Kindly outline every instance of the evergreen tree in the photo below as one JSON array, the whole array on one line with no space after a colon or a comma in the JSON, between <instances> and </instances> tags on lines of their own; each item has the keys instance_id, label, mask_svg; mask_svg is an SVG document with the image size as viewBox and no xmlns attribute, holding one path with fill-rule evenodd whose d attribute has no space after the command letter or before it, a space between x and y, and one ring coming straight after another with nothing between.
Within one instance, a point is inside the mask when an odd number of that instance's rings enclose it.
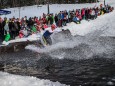
<instances>
[{"instance_id":1,"label":"evergreen tree","mask_svg":"<svg viewBox=\"0 0 115 86\"><path fill-rule=\"evenodd\" d=\"M0 8L14 7L26 6L35 5L43 4L47 4L48 2L51 3L55 4L56 3L60 4L65 3L65 4L72 3L76 3L76 0L0 0ZM99 1L97 0L78 0L78 2L83 3L89 3Z\"/></svg>"}]
</instances>

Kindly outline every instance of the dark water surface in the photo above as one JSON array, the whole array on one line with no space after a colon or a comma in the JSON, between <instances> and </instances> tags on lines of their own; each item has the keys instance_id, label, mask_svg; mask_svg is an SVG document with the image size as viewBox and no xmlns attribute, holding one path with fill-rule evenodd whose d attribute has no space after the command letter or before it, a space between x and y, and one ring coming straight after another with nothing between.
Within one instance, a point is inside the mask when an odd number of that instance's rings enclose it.
<instances>
[{"instance_id":1,"label":"dark water surface","mask_svg":"<svg viewBox=\"0 0 115 86\"><path fill-rule=\"evenodd\" d=\"M16 74L24 76L34 76L43 79L48 79L52 81L58 81L64 84L66 84L72 86L115 86L115 49L115 41L113 41L109 42L110 40L108 42L104 43L104 41L100 43L103 43L103 46L108 47L108 46L112 48L110 50L106 50L110 53L104 52L106 53L102 52L99 54L94 54L94 51L93 54L90 58L87 58L87 56L88 52L86 55L86 51L88 51L90 52L91 44L90 46L86 44L80 44L80 45L73 48L72 48L57 50L66 53L65 57L62 59L54 58L48 54L44 53L41 53L41 54L33 52L29 50L25 50L17 52L12 53L2 54L0 56L0 70L3 71L14 74ZM79 56L85 57L82 59L75 59ZM83 59L86 58L88 59ZM85 55L84 53L85 52Z\"/></svg>"},{"instance_id":2,"label":"dark water surface","mask_svg":"<svg viewBox=\"0 0 115 86\"><path fill-rule=\"evenodd\" d=\"M101 58L95 56L94 58L86 60L81 60L77 61L68 59L58 60L60 59L53 59L48 56L46 56L44 55L39 58L38 57L39 55L35 53L33 53L29 51L21 51L23 52L18 52L10 54L3 55L0 59L1 63L4 63L4 71L7 72L14 74L17 74L25 76L34 76L43 79L49 79L52 81L59 81L59 82L73 86L79 86L77 85L88 86L106 86L110 81L114 83L115 81L115 59L111 59Z\"/></svg>"}]
</instances>

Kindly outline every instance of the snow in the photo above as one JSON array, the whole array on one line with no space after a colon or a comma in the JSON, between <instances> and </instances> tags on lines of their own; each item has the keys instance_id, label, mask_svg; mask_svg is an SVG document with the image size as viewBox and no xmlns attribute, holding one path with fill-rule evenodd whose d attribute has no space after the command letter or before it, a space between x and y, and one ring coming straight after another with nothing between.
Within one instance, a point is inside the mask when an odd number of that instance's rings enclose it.
<instances>
[{"instance_id":1,"label":"snow","mask_svg":"<svg viewBox=\"0 0 115 86\"><path fill-rule=\"evenodd\" d=\"M86 21L85 20L81 21L81 24L76 24L72 22L73 23L66 24L68 25L62 28L56 28L57 32L60 31L62 30L60 29L69 29L72 35L80 35L85 36L96 31L100 31L100 33L98 34L94 34L91 36L115 36L115 23L114 25L115 19L115 11L112 12L98 17L96 20ZM12 75L7 73L1 72L0 73L0 86L65 86L67 85L63 85L58 82L52 82L48 80L41 80L37 78L33 77L23 76ZM85 7L92 7L101 5L99 4L104 2L103 1L103 0L101 0L101 2L96 4L78 4L70 5L72 4L67 5L61 4L62 5L55 4L57 5L50 5L50 12L55 13L60 12L58 11L67 9L65 10L79 9ZM42 15L42 13L47 13L47 6L45 5L41 7L34 6L24 7L21 8L21 17L25 16L25 15L29 17L35 16L39 16L38 17ZM33 35L27 38L23 38L9 41L7 44L15 42L25 41L30 40L30 41L37 40L40 38L39 35L33 34ZM17 8L9 8L8 10L12 11L12 14L6 16L9 18L15 16L15 17L19 17L19 9ZM106 4L107 3L115 7L115 0L106 0ZM70 46L67 44L66 46L65 43L60 43L59 47L65 47ZM29 48L35 50L35 51L39 49L37 47L29 46ZM47 48L50 49L50 46ZM4 17L3 15L2 17ZM57 9L54 9L55 8Z\"/></svg>"},{"instance_id":2,"label":"snow","mask_svg":"<svg viewBox=\"0 0 115 86\"><path fill-rule=\"evenodd\" d=\"M88 38L87 40L90 39L95 39L96 37L103 36L113 36L114 38L115 34L115 23L114 25L115 19L115 9L113 12L103 15L99 16L98 18L94 20L86 21L85 20L81 21L81 24L76 24L72 22L72 23L67 24L67 26L60 28L60 30L63 29L69 29L71 33L73 36L78 35L84 36ZM35 46L31 46L31 45L26 47L26 49L29 49L36 52L47 52L45 53L53 51L60 48L67 48L76 46L78 43L79 45L82 40L81 38L80 40L74 43L75 42L67 43L69 42L63 43L62 42L55 45L50 46L46 47L44 48L46 49L41 49ZM115 7L115 0L106 0L106 4L107 3L112 6ZM88 5L86 4L82 4L81 7L85 7ZM100 51L107 50L105 49L100 49ZM104 1L102 0L101 0L100 4L101 3ZM96 50L99 52L99 49Z\"/></svg>"},{"instance_id":3,"label":"snow","mask_svg":"<svg viewBox=\"0 0 115 86\"><path fill-rule=\"evenodd\" d=\"M81 35L83 36L94 31L98 29L102 29L105 30L103 34L101 35L106 36L114 36L115 30L114 28L115 26L114 24L111 24L115 21L114 17L115 19L114 14L115 16L115 10L114 12L101 16L99 16L96 20L86 21L85 20L81 21L81 24L77 24L71 23L67 24L67 26L62 28L56 28L57 32L61 31L61 29L69 29L72 35ZM59 11L66 10L79 9L88 7L92 7L99 6L101 4L103 4L104 0L100 0L100 2L98 3L88 4L90 3L84 4L60 4L62 5L56 4L50 5L50 12L53 13L58 13ZM42 16L43 13L47 13L47 5L43 5L42 7L37 7L37 5L33 6L23 7L21 9L21 17L24 17L26 15L27 17ZM39 35L34 35L36 34L32 35L32 37L18 39L14 40L10 40L9 42L5 42L4 40L3 44L5 45L9 45L7 44L16 42L25 41L29 41L27 40L32 41L38 40L40 39ZM9 18L10 18L14 16L17 17L19 17L19 8L10 8L6 10L10 10L12 13L12 14L5 16ZM109 5L115 6L115 0L106 0L106 4L111 4ZM108 28L108 29L105 28L109 27ZM108 27L103 27L106 26ZM3 15L2 17L4 17ZM54 9L55 8L57 9Z\"/></svg>"},{"instance_id":4,"label":"snow","mask_svg":"<svg viewBox=\"0 0 115 86\"><path fill-rule=\"evenodd\" d=\"M0 86L68 86L63 84L62 84L58 82L53 82L49 80L42 80L34 77L24 76L14 75L2 72L0 72Z\"/></svg>"},{"instance_id":5,"label":"snow","mask_svg":"<svg viewBox=\"0 0 115 86\"><path fill-rule=\"evenodd\" d=\"M93 4L89 3L85 4L86 5L82 4L60 4L62 5L58 4L54 4L50 5L50 13L55 13L53 14L58 13L61 11L67 10L67 11L75 9L73 10L78 9L89 7L90 8L91 7L100 6L98 5L103 4L103 0L100 1L102 2L98 3L91 3ZM21 13L20 16L21 17L27 16L28 18L31 17L38 16L36 17L42 16L43 13L47 13L48 12L47 9L47 5L42 5L42 7L39 7L36 5L33 6L21 7L20 12ZM12 12L12 14L6 15L7 18L12 18L14 15L17 19L19 16L19 7L15 8L10 8L5 10L8 10ZM1 16L4 17L5 17L5 16Z\"/></svg>"},{"instance_id":6,"label":"snow","mask_svg":"<svg viewBox=\"0 0 115 86\"><path fill-rule=\"evenodd\" d=\"M22 42L31 41L35 41L40 39L40 35L38 34L33 34L28 37L24 38L19 38L12 40L11 40L7 42L3 41L2 45L3 44L2 46L5 46L11 43Z\"/></svg>"},{"instance_id":7,"label":"snow","mask_svg":"<svg viewBox=\"0 0 115 86\"><path fill-rule=\"evenodd\" d=\"M9 42L3 41L2 44L4 45L0 45L1 46L5 46L10 44L11 43L22 42L31 41L35 41L40 40L41 36L42 34L43 36L44 31L40 31L42 32L40 33L33 34L25 38L19 38L17 37L16 39L8 41ZM62 31L60 28L57 28L53 31L55 31L55 33ZM52 28L50 27L45 30L50 30Z\"/></svg>"},{"instance_id":8,"label":"snow","mask_svg":"<svg viewBox=\"0 0 115 86\"><path fill-rule=\"evenodd\" d=\"M66 29L64 30L69 29L73 36L74 35L79 35L84 36L88 34L89 33L93 32L97 30L103 30L103 32L99 35L106 36L115 36L115 28L114 30L115 24L112 23L115 22L115 16L114 18L115 12L114 10L112 13L111 11L111 13L100 16L96 19L94 20L90 20L89 22L84 20L80 22L82 23L81 24L77 24L73 23L68 24L67 26L62 28L62 29Z\"/></svg>"}]
</instances>

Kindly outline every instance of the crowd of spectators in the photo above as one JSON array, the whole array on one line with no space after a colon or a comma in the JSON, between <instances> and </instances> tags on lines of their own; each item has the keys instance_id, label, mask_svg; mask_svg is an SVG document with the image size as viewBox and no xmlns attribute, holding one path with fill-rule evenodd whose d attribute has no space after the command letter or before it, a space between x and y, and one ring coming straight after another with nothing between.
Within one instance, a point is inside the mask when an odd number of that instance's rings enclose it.
<instances>
[{"instance_id":1,"label":"crowd of spectators","mask_svg":"<svg viewBox=\"0 0 115 86\"><path fill-rule=\"evenodd\" d=\"M58 13L54 15L53 13L51 14L44 14L43 12L43 15L39 17L36 16L34 17L27 18L27 16L21 18L21 19L13 17L14 18L7 19L6 17L2 19L0 16L0 38L3 42L5 40L6 42L12 39L16 39L14 38L18 37L20 38L27 37L32 34L41 32L41 30L43 30L54 25L57 27L62 27L67 25L67 23L74 22L77 24L80 24L81 22L81 20L89 20L87 21L91 20L96 19L98 16L103 15L106 13L109 13L113 11L114 9L114 8L108 5L104 6L101 3L100 7L86 8L78 9L69 11L65 10L66 11L61 11Z\"/></svg>"}]
</instances>

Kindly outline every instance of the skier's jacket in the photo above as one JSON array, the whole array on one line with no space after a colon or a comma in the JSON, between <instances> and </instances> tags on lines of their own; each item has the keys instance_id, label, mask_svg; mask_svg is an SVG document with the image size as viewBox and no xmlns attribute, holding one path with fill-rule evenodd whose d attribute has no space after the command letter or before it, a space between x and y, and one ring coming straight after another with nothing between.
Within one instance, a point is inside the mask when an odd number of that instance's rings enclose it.
<instances>
[{"instance_id":1,"label":"skier's jacket","mask_svg":"<svg viewBox=\"0 0 115 86\"><path fill-rule=\"evenodd\" d=\"M44 37L48 37L54 32L51 32L48 30L47 29L43 35Z\"/></svg>"},{"instance_id":2,"label":"skier's jacket","mask_svg":"<svg viewBox=\"0 0 115 86\"><path fill-rule=\"evenodd\" d=\"M49 38L52 33L53 35L53 32L56 27L53 23L51 26L51 29L50 30L46 30L43 35L43 36L47 38L48 36Z\"/></svg>"}]
</instances>

